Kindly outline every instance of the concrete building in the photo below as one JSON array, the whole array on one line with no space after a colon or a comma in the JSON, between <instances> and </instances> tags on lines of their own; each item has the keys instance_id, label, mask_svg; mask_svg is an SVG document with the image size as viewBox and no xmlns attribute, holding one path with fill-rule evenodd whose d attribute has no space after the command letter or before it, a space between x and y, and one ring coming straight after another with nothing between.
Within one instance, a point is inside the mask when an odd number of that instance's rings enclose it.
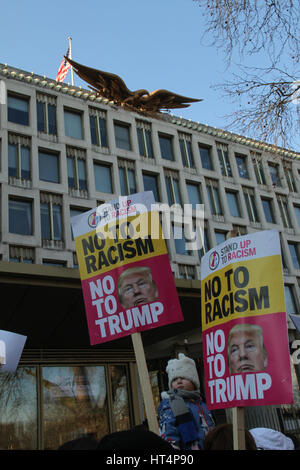
<instances>
[{"instance_id":1,"label":"concrete building","mask_svg":"<svg viewBox=\"0 0 300 470\"><path fill-rule=\"evenodd\" d=\"M72 216L96 207L102 202L116 199L121 195L152 189L157 202L203 204L205 208L205 248L192 252L186 251L184 240L167 239L167 246L185 321L143 333L143 340L152 380L155 400L159 402L159 392L165 385L164 368L167 360L178 351L183 351L197 359L201 371L200 267L202 253L235 233L242 234L273 228L279 229L281 239L287 313L299 313L300 285L300 154L222 130L167 114L156 120L121 109L93 92L0 64L0 290L2 301L0 328L26 335L27 339L17 374L9 381L1 375L0 449L51 449L79 435L89 433L100 437L106 433L139 424L143 418L143 409L130 337L93 347L89 343L74 242L70 222ZM288 410L270 410L277 428ZM288 319L290 343L297 338L293 323ZM299 378L298 366L292 366L296 385Z\"/></svg>"}]
</instances>

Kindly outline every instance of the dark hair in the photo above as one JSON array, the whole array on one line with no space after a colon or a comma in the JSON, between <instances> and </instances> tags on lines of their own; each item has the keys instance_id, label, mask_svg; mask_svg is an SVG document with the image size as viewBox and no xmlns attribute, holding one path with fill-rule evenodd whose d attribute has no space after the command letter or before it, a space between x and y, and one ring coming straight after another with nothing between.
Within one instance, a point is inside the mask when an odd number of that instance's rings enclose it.
<instances>
[{"instance_id":1,"label":"dark hair","mask_svg":"<svg viewBox=\"0 0 300 470\"><path fill-rule=\"evenodd\" d=\"M58 450L96 450L99 443L99 441L89 436L84 436L79 438L68 441L63 444L59 447L58 446Z\"/></svg>"},{"instance_id":2,"label":"dark hair","mask_svg":"<svg viewBox=\"0 0 300 470\"><path fill-rule=\"evenodd\" d=\"M205 438L203 446L203 450L233 450L233 428L232 424L226 423L217 426L213 429L208 432ZM254 439L248 430L245 430L245 438L246 450L256 450L257 448Z\"/></svg>"},{"instance_id":3,"label":"dark hair","mask_svg":"<svg viewBox=\"0 0 300 470\"><path fill-rule=\"evenodd\" d=\"M135 450L133 449L146 450L163 451L171 453L173 452L173 448L168 442L164 440L158 435L151 431L141 428L129 430L116 432L108 434L101 439L98 446L98 450Z\"/></svg>"}]
</instances>

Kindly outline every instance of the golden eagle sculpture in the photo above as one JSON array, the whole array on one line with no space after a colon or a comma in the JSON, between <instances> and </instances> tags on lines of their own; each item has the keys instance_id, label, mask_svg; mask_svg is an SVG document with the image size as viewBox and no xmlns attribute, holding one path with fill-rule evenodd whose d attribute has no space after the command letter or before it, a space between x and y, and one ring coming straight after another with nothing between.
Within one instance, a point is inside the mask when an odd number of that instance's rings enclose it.
<instances>
[{"instance_id":1,"label":"golden eagle sculpture","mask_svg":"<svg viewBox=\"0 0 300 470\"><path fill-rule=\"evenodd\" d=\"M65 57L65 58L71 65L79 77L91 85L90 88L94 90L99 95L127 109L150 115L156 114L163 110L169 110L175 108L186 108L192 103L202 101L202 99L195 99L182 96L164 89L156 90L150 93L146 89L141 89L133 91L129 90L123 80L116 74L106 72L85 66Z\"/></svg>"}]
</instances>

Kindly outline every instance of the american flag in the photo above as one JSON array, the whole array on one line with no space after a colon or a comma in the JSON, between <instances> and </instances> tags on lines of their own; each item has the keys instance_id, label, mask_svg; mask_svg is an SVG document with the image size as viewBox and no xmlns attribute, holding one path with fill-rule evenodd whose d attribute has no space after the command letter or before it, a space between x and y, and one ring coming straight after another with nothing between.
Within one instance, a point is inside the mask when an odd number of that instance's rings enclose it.
<instances>
[{"instance_id":1,"label":"american flag","mask_svg":"<svg viewBox=\"0 0 300 470\"><path fill-rule=\"evenodd\" d=\"M56 81L60 82L64 82L64 80L67 74L69 69L71 66L67 61L65 58L63 58L60 65L58 72L57 71ZM71 58L70 55L70 47L69 47L66 54L66 57Z\"/></svg>"}]
</instances>

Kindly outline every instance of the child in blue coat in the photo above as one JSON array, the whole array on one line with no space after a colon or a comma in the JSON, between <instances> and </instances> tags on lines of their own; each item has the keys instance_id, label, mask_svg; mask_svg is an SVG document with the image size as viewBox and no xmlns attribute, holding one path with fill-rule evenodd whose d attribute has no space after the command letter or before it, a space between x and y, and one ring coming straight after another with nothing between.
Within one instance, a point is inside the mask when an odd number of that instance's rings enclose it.
<instances>
[{"instance_id":1,"label":"child in blue coat","mask_svg":"<svg viewBox=\"0 0 300 470\"><path fill-rule=\"evenodd\" d=\"M169 360L166 369L169 381L169 391L161 394L162 400L158 408L158 413L159 425L161 437L170 443L175 449L184 450L201 450L203 447L203 443L206 433L215 426L212 417L200 395L200 383L194 360L180 353L177 359Z\"/></svg>"}]
</instances>

